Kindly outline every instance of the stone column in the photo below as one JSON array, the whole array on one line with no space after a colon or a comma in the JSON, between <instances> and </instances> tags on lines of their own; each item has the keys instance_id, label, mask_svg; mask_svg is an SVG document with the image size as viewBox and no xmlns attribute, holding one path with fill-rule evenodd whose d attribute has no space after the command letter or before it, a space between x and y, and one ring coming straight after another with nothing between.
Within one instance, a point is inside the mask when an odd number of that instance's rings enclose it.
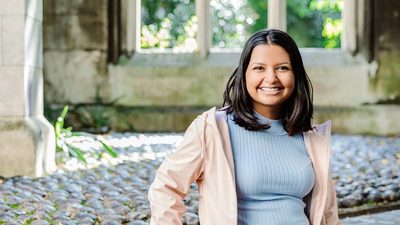
<instances>
[{"instance_id":1,"label":"stone column","mask_svg":"<svg viewBox=\"0 0 400 225\"><path fill-rule=\"evenodd\" d=\"M43 115L43 37L42 33L43 13L43 0L0 0L0 176L9 177L19 175L25 175L36 177L51 172L55 169L55 137L53 128Z\"/></svg>"}]
</instances>

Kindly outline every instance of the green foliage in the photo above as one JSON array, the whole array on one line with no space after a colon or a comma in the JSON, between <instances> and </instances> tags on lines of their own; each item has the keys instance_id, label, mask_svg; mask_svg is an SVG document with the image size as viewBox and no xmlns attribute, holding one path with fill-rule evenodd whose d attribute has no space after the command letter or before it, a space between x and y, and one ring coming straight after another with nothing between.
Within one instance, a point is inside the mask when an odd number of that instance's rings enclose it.
<instances>
[{"instance_id":1,"label":"green foliage","mask_svg":"<svg viewBox=\"0 0 400 225\"><path fill-rule=\"evenodd\" d=\"M341 15L343 0L287 0L287 18L288 32L296 41L301 47L340 48L340 38L342 27Z\"/></svg>"},{"instance_id":2,"label":"green foliage","mask_svg":"<svg viewBox=\"0 0 400 225\"><path fill-rule=\"evenodd\" d=\"M253 0L247 0L252 9L254 10L257 15L257 17L254 24L251 28L251 33L253 33L262 29L263 29L267 28L268 8L268 6L267 1Z\"/></svg>"},{"instance_id":3,"label":"green foliage","mask_svg":"<svg viewBox=\"0 0 400 225\"><path fill-rule=\"evenodd\" d=\"M142 16L141 41L141 48L184 48L193 50L196 47L195 42L195 37L197 29L197 19L195 15L195 11L194 0L141 0L142 6L141 12Z\"/></svg>"},{"instance_id":4,"label":"green foliage","mask_svg":"<svg viewBox=\"0 0 400 225\"><path fill-rule=\"evenodd\" d=\"M23 225L29 225L36 219L30 218L32 219L29 219L22 224Z\"/></svg>"},{"instance_id":5,"label":"green foliage","mask_svg":"<svg viewBox=\"0 0 400 225\"><path fill-rule=\"evenodd\" d=\"M87 161L85 151L77 147L70 143L68 143L67 139L75 136L81 136L92 139L92 140L100 143L103 147L102 151L108 154L112 157L117 157L118 153L112 148L103 140L97 136L89 133L81 132L73 132L71 127L64 128L64 121L68 111L68 106L65 106L62 112L54 125L56 140L56 152L63 153L65 158L73 157L77 159L81 162L87 164ZM102 157L102 152L97 154L98 159Z\"/></svg>"},{"instance_id":6,"label":"green foliage","mask_svg":"<svg viewBox=\"0 0 400 225\"><path fill-rule=\"evenodd\" d=\"M246 40L252 32L252 28L255 23L260 17L253 9L253 8L246 4L240 4L236 1L222 0L217 1L213 0L209 3L211 4L211 20L212 46L219 48L241 48Z\"/></svg>"},{"instance_id":7,"label":"green foliage","mask_svg":"<svg viewBox=\"0 0 400 225\"><path fill-rule=\"evenodd\" d=\"M190 50L196 49L197 18L195 12L194 0L142 0L142 7L141 48L174 48ZM340 47L340 39L342 27L341 12L343 8L343 0L287 0L287 18L288 32L296 41L300 47L310 47L333 48ZM212 46L224 48L241 48L251 33L267 27L267 15L268 17L267 1L263 0L244 0L240 1L218 0L211 0L211 22Z\"/></svg>"},{"instance_id":8,"label":"green foliage","mask_svg":"<svg viewBox=\"0 0 400 225\"><path fill-rule=\"evenodd\" d=\"M12 209L19 209L20 208L20 204L18 203L14 203L9 205Z\"/></svg>"}]
</instances>

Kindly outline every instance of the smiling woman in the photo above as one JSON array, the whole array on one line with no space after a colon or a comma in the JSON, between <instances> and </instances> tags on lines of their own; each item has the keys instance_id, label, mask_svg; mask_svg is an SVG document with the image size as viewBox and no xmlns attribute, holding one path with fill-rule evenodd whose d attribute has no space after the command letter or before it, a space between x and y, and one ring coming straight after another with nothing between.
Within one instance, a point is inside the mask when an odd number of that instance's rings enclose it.
<instances>
[{"instance_id":1,"label":"smiling woman","mask_svg":"<svg viewBox=\"0 0 400 225\"><path fill-rule=\"evenodd\" d=\"M233 119L238 125L250 130L255 131L269 128L269 124L260 124L254 114L254 111L270 119L281 119L284 126L290 135L300 132L304 132L311 129L311 118L313 113L312 96L312 85L306 73L300 53L296 44L292 38L286 33L278 30L270 29L272 30L265 30L255 33L246 43L242 53L238 68L234 71L229 80L224 95L224 101L225 109L228 114L234 114Z\"/></svg>"},{"instance_id":2,"label":"smiling woman","mask_svg":"<svg viewBox=\"0 0 400 225\"><path fill-rule=\"evenodd\" d=\"M280 119L280 109L282 105L291 95L294 89L295 79L291 66L288 53L280 46L269 44L264 44L260 45L257 45L253 50L249 65L246 71L246 87L249 94L253 100L253 107L255 111L268 118L273 119Z\"/></svg>"},{"instance_id":3,"label":"smiling woman","mask_svg":"<svg viewBox=\"0 0 400 225\"><path fill-rule=\"evenodd\" d=\"M255 33L247 41L242 52L238 67L233 72L227 84L224 94L224 108L219 110L211 109L194 120L186 132L183 141L176 151L165 160L157 171L155 179L150 188L148 195L151 207L151 225L162 224L181 225L184 211L183 199L188 192L192 181L199 185L199 216L201 225L262 225L267 221L271 225L287 224L306 225L341 225L337 211L336 193L328 171L330 148L330 122L314 127L310 126L313 112L311 83L305 71L297 45L289 35L282 31L274 29L267 29Z\"/></svg>"}]
</instances>

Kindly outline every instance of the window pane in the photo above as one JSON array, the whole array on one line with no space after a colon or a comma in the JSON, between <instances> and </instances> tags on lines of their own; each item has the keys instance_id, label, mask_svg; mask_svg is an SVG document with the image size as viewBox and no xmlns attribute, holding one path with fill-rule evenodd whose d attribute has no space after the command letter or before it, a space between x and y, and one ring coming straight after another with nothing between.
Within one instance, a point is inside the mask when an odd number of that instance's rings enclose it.
<instances>
[{"instance_id":1,"label":"window pane","mask_svg":"<svg viewBox=\"0 0 400 225\"><path fill-rule=\"evenodd\" d=\"M242 48L246 40L251 34L260 29L266 28L267 24L267 0L211 0L210 3L212 18L211 16L212 42L212 48Z\"/></svg>"},{"instance_id":2,"label":"window pane","mask_svg":"<svg viewBox=\"0 0 400 225\"><path fill-rule=\"evenodd\" d=\"M287 26L288 32L296 41L299 47L337 48L340 48L340 40L342 32L342 23L341 14L343 7L343 0L287 0Z\"/></svg>"},{"instance_id":3,"label":"window pane","mask_svg":"<svg viewBox=\"0 0 400 225\"><path fill-rule=\"evenodd\" d=\"M192 51L197 48L196 40L197 24L195 13L195 7L194 0L142 0L141 3L142 6L141 11L141 48L145 49L152 48L166 49L167 48L182 49Z\"/></svg>"}]
</instances>

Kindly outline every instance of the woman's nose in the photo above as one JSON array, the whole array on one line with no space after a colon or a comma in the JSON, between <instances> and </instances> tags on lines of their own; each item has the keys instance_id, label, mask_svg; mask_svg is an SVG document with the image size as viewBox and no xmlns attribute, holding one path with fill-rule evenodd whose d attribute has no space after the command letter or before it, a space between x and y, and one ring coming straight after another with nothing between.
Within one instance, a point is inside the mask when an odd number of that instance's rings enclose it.
<instances>
[{"instance_id":1,"label":"woman's nose","mask_svg":"<svg viewBox=\"0 0 400 225\"><path fill-rule=\"evenodd\" d=\"M273 84L274 83L277 81L277 77L274 70L272 69L268 69L270 70L266 70L265 81L265 82Z\"/></svg>"}]
</instances>

